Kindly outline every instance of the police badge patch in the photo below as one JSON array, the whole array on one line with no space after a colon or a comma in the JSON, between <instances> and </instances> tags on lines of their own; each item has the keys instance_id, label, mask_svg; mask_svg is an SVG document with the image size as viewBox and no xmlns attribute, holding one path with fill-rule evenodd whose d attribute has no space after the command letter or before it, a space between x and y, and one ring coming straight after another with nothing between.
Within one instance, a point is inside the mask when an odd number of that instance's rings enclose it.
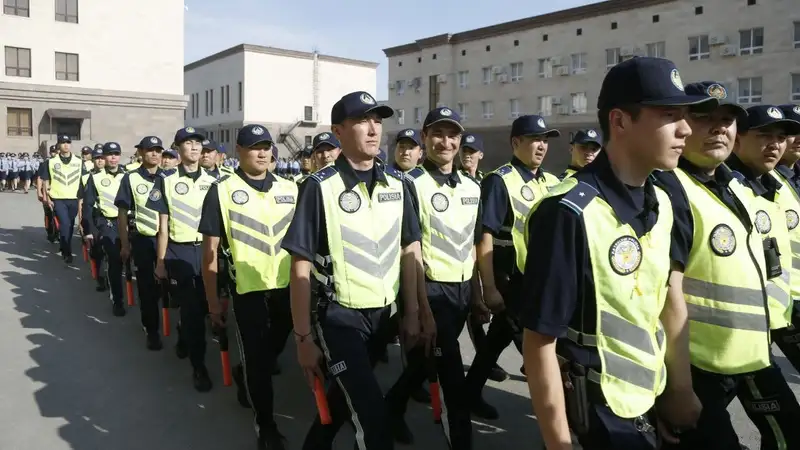
<instances>
[{"instance_id":1,"label":"police badge patch","mask_svg":"<svg viewBox=\"0 0 800 450\"><path fill-rule=\"evenodd\" d=\"M189 186L185 183L184 182L180 182L176 184L174 189L176 193L182 195L186 194L189 190Z\"/></svg>"},{"instance_id":2,"label":"police badge patch","mask_svg":"<svg viewBox=\"0 0 800 450\"><path fill-rule=\"evenodd\" d=\"M625 276L630 274L637 270L642 260L642 247L638 240L632 236L624 236L615 240L610 247L609 252L609 261L613 269L617 274Z\"/></svg>"},{"instance_id":3,"label":"police badge patch","mask_svg":"<svg viewBox=\"0 0 800 450\"><path fill-rule=\"evenodd\" d=\"M249 196L246 191L241 190L237 190L232 193L231 198L234 203L238 205L242 205L247 203L249 200Z\"/></svg>"},{"instance_id":4,"label":"police badge patch","mask_svg":"<svg viewBox=\"0 0 800 450\"><path fill-rule=\"evenodd\" d=\"M353 191L349 190L348 191L342 192L339 197L339 204L342 210L348 213L354 213L360 208L361 204L361 200L357 193Z\"/></svg>"},{"instance_id":5,"label":"police badge patch","mask_svg":"<svg viewBox=\"0 0 800 450\"><path fill-rule=\"evenodd\" d=\"M475 139L475 137L471 135L469 136L467 136L465 140L468 143L474 143Z\"/></svg>"},{"instance_id":6,"label":"police badge patch","mask_svg":"<svg viewBox=\"0 0 800 450\"><path fill-rule=\"evenodd\" d=\"M61 169L62 166L61 163L57 163L52 167L57 170Z\"/></svg>"},{"instance_id":7,"label":"police badge patch","mask_svg":"<svg viewBox=\"0 0 800 450\"><path fill-rule=\"evenodd\" d=\"M711 247L714 253L720 256L729 256L735 252L737 242L733 231L727 224L719 224L712 229L709 239Z\"/></svg>"},{"instance_id":8,"label":"police badge patch","mask_svg":"<svg viewBox=\"0 0 800 450\"><path fill-rule=\"evenodd\" d=\"M796 228L800 222L800 217L796 211L790 209L785 212L787 226L790 231Z\"/></svg>"},{"instance_id":9,"label":"police badge patch","mask_svg":"<svg viewBox=\"0 0 800 450\"><path fill-rule=\"evenodd\" d=\"M148 197L150 201L158 201L160 200L162 196L160 190L156 189L154 189L150 192L149 197Z\"/></svg>"},{"instance_id":10,"label":"police badge patch","mask_svg":"<svg viewBox=\"0 0 800 450\"><path fill-rule=\"evenodd\" d=\"M139 184L136 188L136 192L141 195L147 194L148 190L148 186L144 184Z\"/></svg>"},{"instance_id":11,"label":"police badge patch","mask_svg":"<svg viewBox=\"0 0 800 450\"><path fill-rule=\"evenodd\" d=\"M755 215L755 225L757 230L762 234L768 234L771 230L771 220L767 212L763 210L758 210Z\"/></svg>"},{"instance_id":12,"label":"police badge patch","mask_svg":"<svg viewBox=\"0 0 800 450\"><path fill-rule=\"evenodd\" d=\"M533 190L529 187L529 186L525 185L521 188L520 192L521 196L527 201L533 201L535 197Z\"/></svg>"},{"instance_id":13,"label":"police badge patch","mask_svg":"<svg viewBox=\"0 0 800 450\"><path fill-rule=\"evenodd\" d=\"M438 212L443 212L447 210L449 206L449 202L448 198L444 195L440 193L435 193L431 198L431 203L434 209Z\"/></svg>"},{"instance_id":14,"label":"police badge patch","mask_svg":"<svg viewBox=\"0 0 800 450\"><path fill-rule=\"evenodd\" d=\"M100 184L104 187L107 187L111 185L111 180L106 178L102 180L101 180Z\"/></svg>"}]
</instances>

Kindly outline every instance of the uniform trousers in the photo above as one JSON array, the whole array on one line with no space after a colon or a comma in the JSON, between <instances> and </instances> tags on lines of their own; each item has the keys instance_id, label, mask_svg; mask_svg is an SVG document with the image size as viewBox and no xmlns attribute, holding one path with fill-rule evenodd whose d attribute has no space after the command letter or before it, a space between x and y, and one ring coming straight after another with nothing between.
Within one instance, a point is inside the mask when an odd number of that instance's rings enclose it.
<instances>
[{"instance_id":1,"label":"uniform trousers","mask_svg":"<svg viewBox=\"0 0 800 450\"><path fill-rule=\"evenodd\" d=\"M59 236L60 248L62 255L72 255L72 238L74 231L75 220L78 213L78 199L53 199L53 209L55 216L59 222Z\"/></svg>"},{"instance_id":2,"label":"uniform trousers","mask_svg":"<svg viewBox=\"0 0 800 450\"><path fill-rule=\"evenodd\" d=\"M111 293L112 302L116 304L121 304L123 300L122 277L123 263L120 255L121 243L118 232L116 218L95 217L94 219L98 232L99 242L107 259L107 277Z\"/></svg>"},{"instance_id":3,"label":"uniform trousers","mask_svg":"<svg viewBox=\"0 0 800 450\"><path fill-rule=\"evenodd\" d=\"M772 331L772 339L778 346L795 369L800 371L800 309L799 302L795 301L793 307L791 319L791 323L788 327L781 329Z\"/></svg>"},{"instance_id":4,"label":"uniform trousers","mask_svg":"<svg viewBox=\"0 0 800 450\"><path fill-rule=\"evenodd\" d=\"M176 302L180 308L180 321L179 338L187 347L191 364L194 369L205 368L206 341L205 336L205 318L209 312L202 278L200 271L202 254L200 243L183 243L169 242L165 259L165 263L170 279L170 298Z\"/></svg>"},{"instance_id":5,"label":"uniform trousers","mask_svg":"<svg viewBox=\"0 0 800 450\"><path fill-rule=\"evenodd\" d=\"M136 278L139 297L139 303L142 325L147 334L157 334L159 330L159 300L161 296L161 291L155 278L154 270L157 257L156 252L156 238L133 233L131 241L131 253L136 269Z\"/></svg>"}]
</instances>

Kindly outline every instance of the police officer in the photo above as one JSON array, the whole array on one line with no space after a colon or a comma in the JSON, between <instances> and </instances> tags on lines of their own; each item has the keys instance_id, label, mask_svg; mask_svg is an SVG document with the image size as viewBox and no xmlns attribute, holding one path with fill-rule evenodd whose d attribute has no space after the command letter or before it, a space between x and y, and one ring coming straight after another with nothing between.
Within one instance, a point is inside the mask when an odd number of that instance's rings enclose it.
<instances>
[{"instance_id":1,"label":"police officer","mask_svg":"<svg viewBox=\"0 0 800 450\"><path fill-rule=\"evenodd\" d=\"M105 166L101 171L91 174L84 192L83 203L83 212L84 224L88 224L88 228L92 236L97 236L100 245L106 257L107 263L107 277L111 292L112 308L113 315L120 317L127 313L123 301L122 277L123 261L120 254L120 241L117 224L118 210L115 201L124 173L119 164L121 148L117 142L106 142L103 147L103 156L105 160ZM86 237L91 235L85 232Z\"/></svg>"},{"instance_id":2,"label":"police officer","mask_svg":"<svg viewBox=\"0 0 800 450\"><path fill-rule=\"evenodd\" d=\"M692 426L701 408L691 389L672 391L671 386L689 386L688 346L680 341L681 329L686 329L686 317L674 312L684 307L681 296L666 296L670 279L670 245L673 215L669 196L650 180L652 170L673 170L691 129L685 120L690 108L716 107L717 101L714 97L686 95L676 66L667 59L642 57L621 62L606 74L598 100L598 118L607 146L593 163L560 184L532 212L526 224L526 256L520 300L521 322L524 327L524 360L533 407L547 448L563 448L571 443L570 426L584 449L656 449L656 440L649 415L658 395L675 396L670 402L683 401L682 415L663 417L675 426ZM668 370L670 387L664 390Z\"/></svg>"},{"instance_id":3,"label":"police officer","mask_svg":"<svg viewBox=\"0 0 800 450\"><path fill-rule=\"evenodd\" d=\"M314 377L323 377L319 366L323 353L330 375L336 380L327 391L329 407L335 424L342 424L349 416L356 431L356 446L362 450L392 450L394 441L387 427L387 415L382 392L372 371L373 356L380 352L391 332L390 320L401 279L401 258L403 284L417 287L417 270L421 271L420 234L410 195L400 173L377 161L383 119L393 116L391 107L379 104L367 92L354 92L344 96L333 105L331 116L332 130L341 144L342 152L334 164L312 175L301 187L295 216L282 245L292 256L291 303L298 359L310 386L314 386ZM415 289L403 290L404 327L408 346L413 347L422 327L424 334L433 332L429 308L419 308ZM306 438L304 449L328 448L335 436L336 426L321 426L318 417ZM317 309L316 331L320 347L312 340L310 284L312 265L315 278L320 281L322 294Z\"/></svg>"},{"instance_id":4,"label":"police officer","mask_svg":"<svg viewBox=\"0 0 800 450\"><path fill-rule=\"evenodd\" d=\"M485 177L482 184L483 218L483 238L478 247L478 261L483 287L484 299L488 307L494 314L483 346L478 349L467 376L467 388L465 393L471 402L473 414L489 420L498 418L497 410L482 399L482 389L497 363L500 354L512 341L521 352L521 330L517 323L513 309L513 297L516 291L512 283L519 267L524 266L524 221L532 207L541 200L551 187L559 183L557 177L544 171L541 166L548 149L548 138L561 136L559 131L548 127L544 119L536 114L518 117L512 124L510 140L514 155L510 161ZM475 310L476 320L487 320L488 311Z\"/></svg>"},{"instance_id":5,"label":"police officer","mask_svg":"<svg viewBox=\"0 0 800 450\"><path fill-rule=\"evenodd\" d=\"M446 107L440 107L429 112L423 124L422 135L427 149L425 162L407 174L413 185L422 238L421 244L428 302L433 313L437 331L433 357L446 407L447 419L443 420L445 436L451 449L472 449L472 431L469 407L463 394L465 379L458 338L464 326L471 304L481 302L480 290L475 263L474 245L483 237L480 222L480 185L474 178L459 174L454 166L460 147L461 136L464 130L457 113ZM410 431L402 419L410 395L431 374L424 348L408 349L408 365L386 396L396 438L401 442L410 444L412 440Z\"/></svg>"},{"instance_id":6,"label":"police officer","mask_svg":"<svg viewBox=\"0 0 800 450\"><path fill-rule=\"evenodd\" d=\"M462 173L467 174L480 182L484 177L484 173L478 169L480 161L483 159L484 152L482 139L477 135L473 133L465 133L462 140L460 156L461 160Z\"/></svg>"},{"instance_id":7,"label":"police officer","mask_svg":"<svg viewBox=\"0 0 800 450\"><path fill-rule=\"evenodd\" d=\"M602 135L596 130L591 128L579 130L575 133L570 144L570 150L571 160L566 170L558 177L563 180L573 175L579 170L593 161L602 147Z\"/></svg>"},{"instance_id":8,"label":"police officer","mask_svg":"<svg viewBox=\"0 0 800 450\"><path fill-rule=\"evenodd\" d=\"M179 162L178 155L175 149L170 148L164 150L161 155L161 167L165 175L168 175L172 173L177 170L177 166Z\"/></svg>"},{"instance_id":9,"label":"police officer","mask_svg":"<svg viewBox=\"0 0 800 450\"><path fill-rule=\"evenodd\" d=\"M55 243L58 239L58 231L55 222L55 216L52 209L48 203L44 195L45 191L45 185L42 176L42 172L49 170L49 159L39 166L36 184L37 198L43 205L45 226L48 242ZM7 170L8 164L4 158L0 158L0 178L4 175L2 167L6 167L5 175L7 176ZM55 145L51 145L49 149L49 158L53 158L56 151ZM3 191L5 188L5 177L0 180Z\"/></svg>"},{"instance_id":10,"label":"police officer","mask_svg":"<svg viewBox=\"0 0 800 450\"><path fill-rule=\"evenodd\" d=\"M59 223L59 238L62 257L67 264L71 264L73 260L72 247L72 239L76 217L79 213L79 194L83 187L81 183L81 175L84 171L83 163L80 159L72 154L70 150L71 140L67 135L60 135L57 140L58 157L50 159L40 175L43 182L42 195L44 201L53 211Z\"/></svg>"},{"instance_id":11,"label":"police officer","mask_svg":"<svg viewBox=\"0 0 800 450\"><path fill-rule=\"evenodd\" d=\"M159 213L159 229L157 237L157 249L155 275L161 280L166 279L168 274L171 286L170 298L176 300L180 307L180 322L176 352L179 358L189 357L193 370L193 386L199 392L208 392L213 387L205 363L205 321L207 306L203 282L200 271L202 235L197 232L201 214L202 203L210 187L216 179L199 166L204 135L191 126L177 130L174 141L179 149L181 162L175 173L162 178L157 177L145 207Z\"/></svg>"},{"instance_id":12,"label":"police officer","mask_svg":"<svg viewBox=\"0 0 800 450\"><path fill-rule=\"evenodd\" d=\"M81 158L82 156L85 171L87 172L92 170L94 166L92 159L92 155L93 149L89 146L83 146L81 149Z\"/></svg>"},{"instance_id":13,"label":"police officer","mask_svg":"<svg viewBox=\"0 0 800 450\"><path fill-rule=\"evenodd\" d=\"M298 155L299 163L295 161L299 170L294 175L294 179L299 185L311 174L313 167L313 154L314 150L313 146L310 145L305 147Z\"/></svg>"},{"instance_id":14,"label":"police officer","mask_svg":"<svg viewBox=\"0 0 800 450\"><path fill-rule=\"evenodd\" d=\"M123 175L114 204L119 209L117 222L121 244L121 259L126 262L132 255L136 270L136 276L142 325L146 335L146 348L155 351L161 350L163 346L159 332L159 301L161 293L154 274L156 259L156 238L159 227L159 213L147 207L148 197L155 185L155 180L163 175L158 165L163 151L163 142L156 136L145 136L137 146L142 158L140 167ZM129 214L132 210L134 228L129 227Z\"/></svg>"},{"instance_id":15,"label":"police officer","mask_svg":"<svg viewBox=\"0 0 800 450\"><path fill-rule=\"evenodd\" d=\"M400 130L395 137L395 143L392 167L402 172L408 172L418 165L422 156L421 143L422 143L420 135L416 130L410 128L408 129Z\"/></svg>"},{"instance_id":16,"label":"police officer","mask_svg":"<svg viewBox=\"0 0 800 450\"><path fill-rule=\"evenodd\" d=\"M200 166L213 176L218 179L223 175L223 172L230 175L234 172L229 168L225 166L221 166L216 163L219 161L220 148L219 144L215 141L211 139L207 139L203 141L203 148L200 161Z\"/></svg>"},{"instance_id":17,"label":"police officer","mask_svg":"<svg viewBox=\"0 0 800 450\"><path fill-rule=\"evenodd\" d=\"M89 222L92 219L90 215L81 214L82 219L81 224L81 233L85 244L89 246L89 255L98 270L103 267L104 253L99 238L95 241L95 235L92 234L92 227ZM92 174L98 174L103 171L106 162L103 153L102 145L92 150L93 165L92 170L82 175L82 183L86 187ZM105 274L97 273L96 284L96 292L104 292L107 288L107 282Z\"/></svg>"},{"instance_id":18,"label":"police officer","mask_svg":"<svg viewBox=\"0 0 800 450\"><path fill-rule=\"evenodd\" d=\"M324 132L315 136L312 141L313 153L313 167L314 171L320 170L325 167L333 163L338 157L341 151L339 142L333 134L329 132Z\"/></svg>"},{"instance_id":19,"label":"police officer","mask_svg":"<svg viewBox=\"0 0 800 450\"><path fill-rule=\"evenodd\" d=\"M123 166L125 170L131 172L137 170L141 166L142 156L141 150L137 144L137 146L133 146L137 149L131 157L131 161Z\"/></svg>"},{"instance_id":20,"label":"police officer","mask_svg":"<svg viewBox=\"0 0 800 450\"><path fill-rule=\"evenodd\" d=\"M232 299L240 339L245 382L255 417L259 449L284 449L283 437L279 432L273 416L273 390L271 377L274 363L291 330L291 317L289 295L289 283L290 255L279 247L293 216L297 195L297 183L272 175L267 169L272 157L272 138L265 126L251 124L240 129L237 138L237 152L242 163L234 175L225 175L211 187L205 199L199 230L203 235L203 275L211 318L216 327L224 327L226 323L219 299L216 295L218 246L229 248L234 266L237 270Z\"/></svg>"}]
</instances>

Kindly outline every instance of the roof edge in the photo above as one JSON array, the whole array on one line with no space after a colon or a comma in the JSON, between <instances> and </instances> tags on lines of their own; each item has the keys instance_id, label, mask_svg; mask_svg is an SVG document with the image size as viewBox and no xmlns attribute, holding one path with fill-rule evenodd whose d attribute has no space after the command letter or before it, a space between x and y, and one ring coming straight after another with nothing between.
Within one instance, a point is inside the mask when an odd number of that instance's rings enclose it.
<instances>
[{"instance_id":1,"label":"roof edge","mask_svg":"<svg viewBox=\"0 0 800 450\"><path fill-rule=\"evenodd\" d=\"M240 53L249 52L305 59L313 59L314 53L280 48L248 44L243 43L200 59L184 66L184 72L188 72L195 69L211 63ZM319 60L323 61L375 69L380 65L377 62L347 58L330 55L318 54Z\"/></svg>"}]
</instances>

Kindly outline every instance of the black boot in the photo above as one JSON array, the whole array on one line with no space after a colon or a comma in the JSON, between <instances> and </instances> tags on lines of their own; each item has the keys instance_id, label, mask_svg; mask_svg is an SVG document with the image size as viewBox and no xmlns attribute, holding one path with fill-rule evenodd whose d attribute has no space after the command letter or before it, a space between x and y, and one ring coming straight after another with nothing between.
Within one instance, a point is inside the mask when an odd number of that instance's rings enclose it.
<instances>
[{"instance_id":1,"label":"black boot","mask_svg":"<svg viewBox=\"0 0 800 450\"><path fill-rule=\"evenodd\" d=\"M201 366L194 369L193 374L193 384L195 389L199 392L207 392L211 390L213 386L213 384L209 376L208 370L205 366Z\"/></svg>"},{"instance_id":2,"label":"black boot","mask_svg":"<svg viewBox=\"0 0 800 450\"><path fill-rule=\"evenodd\" d=\"M147 333L146 344L146 349L153 351L158 351L163 348L163 344L160 336L158 332Z\"/></svg>"},{"instance_id":3,"label":"black boot","mask_svg":"<svg viewBox=\"0 0 800 450\"><path fill-rule=\"evenodd\" d=\"M122 317L126 315L126 309L124 305L123 305L121 301L114 301L113 303L112 310L112 314L117 317Z\"/></svg>"}]
</instances>

